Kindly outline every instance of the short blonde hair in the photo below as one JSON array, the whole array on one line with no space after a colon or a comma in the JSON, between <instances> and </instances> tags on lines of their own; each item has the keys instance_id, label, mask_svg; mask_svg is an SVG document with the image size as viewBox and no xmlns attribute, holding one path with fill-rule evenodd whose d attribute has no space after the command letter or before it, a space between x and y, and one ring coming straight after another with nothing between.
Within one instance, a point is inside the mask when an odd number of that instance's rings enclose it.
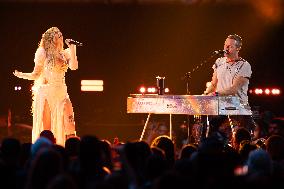
<instances>
[{"instance_id":1,"label":"short blonde hair","mask_svg":"<svg viewBox=\"0 0 284 189\"><path fill-rule=\"evenodd\" d=\"M242 39L239 35L235 34L232 34L230 35L226 38L233 39L236 41L236 46L239 48L243 47L242 46Z\"/></svg>"}]
</instances>

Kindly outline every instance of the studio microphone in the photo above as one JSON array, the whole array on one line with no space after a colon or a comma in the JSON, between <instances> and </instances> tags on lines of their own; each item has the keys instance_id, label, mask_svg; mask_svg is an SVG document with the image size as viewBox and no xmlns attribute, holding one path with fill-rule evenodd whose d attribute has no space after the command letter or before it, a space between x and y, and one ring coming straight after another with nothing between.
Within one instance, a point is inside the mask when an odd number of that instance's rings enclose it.
<instances>
[{"instance_id":1,"label":"studio microphone","mask_svg":"<svg viewBox=\"0 0 284 189\"><path fill-rule=\"evenodd\" d=\"M225 50L217 50L215 51L211 54L218 55L222 55L227 53L227 51Z\"/></svg>"},{"instance_id":2,"label":"studio microphone","mask_svg":"<svg viewBox=\"0 0 284 189\"><path fill-rule=\"evenodd\" d=\"M72 44L78 46L83 46L83 43L76 41L72 39L65 39L65 42L68 46L68 44Z\"/></svg>"}]
</instances>

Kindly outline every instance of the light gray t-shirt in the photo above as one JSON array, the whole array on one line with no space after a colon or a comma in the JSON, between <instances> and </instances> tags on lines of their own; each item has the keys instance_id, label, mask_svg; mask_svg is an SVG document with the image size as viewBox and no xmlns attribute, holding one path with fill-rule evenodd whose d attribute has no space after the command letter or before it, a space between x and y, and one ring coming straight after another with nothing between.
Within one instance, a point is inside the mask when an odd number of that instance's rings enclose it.
<instances>
[{"instance_id":1,"label":"light gray t-shirt","mask_svg":"<svg viewBox=\"0 0 284 189\"><path fill-rule=\"evenodd\" d=\"M247 93L248 89L249 81L250 78L252 73L250 64L245 60L241 58L237 61L231 64L227 63L227 57L220 57L222 58L218 58L213 66L214 71L216 71L217 75L217 81L218 79L216 91L219 91L224 90L232 86L233 84L234 79L236 79L239 75L248 79L246 83L238 90L237 95L239 97L242 104L248 105L248 98Z\"/></svg>"}]
</instances>

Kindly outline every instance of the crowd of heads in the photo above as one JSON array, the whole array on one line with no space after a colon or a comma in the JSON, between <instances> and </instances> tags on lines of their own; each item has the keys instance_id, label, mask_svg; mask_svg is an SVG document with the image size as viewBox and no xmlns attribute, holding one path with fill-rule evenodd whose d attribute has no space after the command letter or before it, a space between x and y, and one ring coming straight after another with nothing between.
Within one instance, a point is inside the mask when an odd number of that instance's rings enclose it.
<instances>
[{"instance_id":1,"label":"crowd of heads","mask_svg":"<svg viewBox=\"0 0 284 189\"><path fill-rule=\"evenodd\" d=\"M176 148L176 142L167 135L161 135L154 138L150 143L146 141L121 141L117 138L110 141L90 135L79 137L71 137L66 140L65 146L56 145L56 140L50 131L44 130L35 143L22 143L14 138L6 138L1 141L0 154L0 172L3 187L12 188L34 189L41 188L53 189L58 188L114 189L143 188L147 189L200 187L201 188L217 188L224 187L237 188L245 186L250 187L262 187L279 188L283 187L284 171L284 148L283 119L273 117L269 120L257 120L258 130L255 135L243 127L234 128L231 137L223 133L224 129L221 125L227 122L222 116L211 119L211 124L216 126L208 135L197 143L188 142L180 148Z\"/></svg>"}]
</instances>

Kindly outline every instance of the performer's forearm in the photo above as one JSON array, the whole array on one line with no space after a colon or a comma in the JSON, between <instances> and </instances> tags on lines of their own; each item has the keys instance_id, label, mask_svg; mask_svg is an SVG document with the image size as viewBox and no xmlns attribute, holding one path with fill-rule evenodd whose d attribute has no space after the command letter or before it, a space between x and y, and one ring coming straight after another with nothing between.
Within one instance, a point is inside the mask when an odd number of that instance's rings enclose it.
<instances>
[{"instance_id":1,"label":"performer's forearm","mask_svg":"<svg viewBox=\"0 0 284 189\"><path fill-rule=\"evenodd\" d=\"M237 89L236 87L231 87L229 88L224 90L218 91L218 93L220 96L235 95L236 95L238 90Z\"/></svg>"},{"instance_id":2,"label":"performer's forearm","mask_svg":"<svg viewBox=\"0 0 284 189\"><path fill-rule=\"evenodd\" d=\"M205 95L207 95L216 91L216 87L213 83L212 85L212 82L210 82L210 86L209 84L204 92Z\"/></svg>"},{"instance_id":3,"label":"performer's forearm","mask_svg":"<svg viewBox=\"0 0 284 189\"><path fill-rule=\"evenodd\" d=\"M222 96L229 95L236 95L237 93L241 88L247 81L247 79L243 77L240 77L236 78L232 86L226 89L219 91L218 92L219 95L224 95Z\"/></svg>"},{"instance_id":4,"label":"performer's forearm","mask_svg":"<svg viewBox=\"0 0 284 189\"><path fill-rule=\"evenodd\" d=\"M69 62L69 66L71 70L75 70L78 69L78 63L76 53L76 46L74 45L70 45L69 50L70 48L70 57L71 55Z\"/></svg>"},{"instance_id":5,"label":"performer's forearm","mask_svg":"<svg viewBox=\"0 0 284 189\"><path fill-rule=\"evenodd\" d=\"M32 80L36 80L39 76L40 74L32 72L33 73L25 73L19 72L17 76L18 77L23 79Z\"/></svg>"},{"instance_id":6,"label":"performer's forearm","mask_svg":"<svg viewBox=\"0 0 284 189\"><path fill-rule=\"evenodd\" d=\"M209 88L208 86L204 92L205 95L210 94L210 93L215 92L215 87L211 86L209 86Z\"/></svg>"},{"instance_id":7,"label":"performer's forearm","mask_svg":"<svg viewBox=\"0 0 284 189\"><path fill-rule=\"evenodd\" d=\"M207 88L206 89L204 92L205 96L206 95L210 94L216 91L217 83L217 74L215 70L214 71L212 77L212 79L210 83L209 81L206 85Z\"/></svg>"}]
</instances>

